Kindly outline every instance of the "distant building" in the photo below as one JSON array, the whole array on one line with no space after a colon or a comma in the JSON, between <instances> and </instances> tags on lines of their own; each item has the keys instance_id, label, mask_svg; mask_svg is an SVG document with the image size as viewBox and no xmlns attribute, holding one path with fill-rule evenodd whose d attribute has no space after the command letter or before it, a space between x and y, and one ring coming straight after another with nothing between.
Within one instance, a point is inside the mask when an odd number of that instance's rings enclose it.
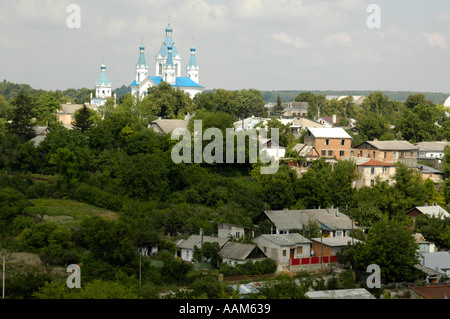
<instances>
[{"instance_id":1,"label":"distant building","mask_svg":"<svg viewBox=\"0 0 450 319\"><path fill-rule=\"evenodd\" d=\"M310 256L310 251L311 241L297 233L291 234L264 234L252 239L264 253L267 257L276 260L279 267L288 266L290 259L308 257Z\"/></svg>"},{"instance_id":2,"label":"distant building","mask_svg":"<svg viewBox=\"0 0 450 319\"><path fill-rule=\"evenodd\" d=\"M227 242L222 248L219 252L219 256L221 259L222 263L226 263L232 266L239 264L243 264L249 261L255 262L256 261L260 261L267 258L266 254L255 244L247 244L235 242Z\"/></svg>"},{"instance_id":3,"label":"distant building","mask_svg":"<svg viewBox=\"0 0 450 319\"><path fill-rule=\"evenodd\" d=\"M172 35L173 30L170 23L165 30L166 36L160 49L155 56L155 75L150 75L150 70L145 58L145 48L142 44L139 49L140 53L138 61L135 70L135 79L131 84L131 94L136 97L143 98L147 96L147 92L149 88L159 85L163 81L169 83L175 89L182 90L192 98L197 94L203 91L204 87L200 85L199 74L199 67L196 58L196 48L191 46L190 53L190 59L186 69L186 77L181 76L181 56L178 51L173 40Z\"/></svg>"},{"instance_id":4,"label":"distant building","mask_svg":"<svg viewBox=\"0 0 450 319\"><path fill-rule=\"evenodd\" d=\"M99 78L95 84L95 95L91 94L90 104L92 105L96 105L97 107L102 106L104 105L109 98L113 97L112 85L107 76L106 71L106 65L102 63L101 68L101 72Z\"/></svg>"},{"instance_id":5,"label":"distant building","mask_svg":"<svg viewBox=\"0 0 450 319\"><path fill-rule=\"evenodd\" d=\"M395 164L381 161L371 158L356 158L355 160L357 167L359 175L359 179L353 182L353 187L359 189L363 187L374 187L377 179L381 182L385 182L389 185L395 184L395 178L396 168L397 168Z\"/></svg>"},{"instance_id":6,"label":"distant building","mask_svg":"<svg viewBox=\"0 0 450 319\"><path fill-rule=\"evenodd\" d=\"M202 235L192 235L187 239L182 239L175 243L179 250L177 253L176 257L180 257L184 261L192 262L194 260L194 256L195 246L197 246L200 250L202 241ZM218 243L220 249L230 240L226 238L222 238L207 236L203 236L203 243L209 242L212 243Z\"/></svg>"},{"instance_id":7,"label":"distant building","mask_svg":"<svg viewBox=\"0 0 450 319\"><path fill-rule=\"evenodd\" d=\"M296 138L300 137L303 131L304 131L308 128L319 128L324 127L323 125L314 121L301 117L303 118L296 118L290 123L290 127L292 132Z\"/></svg>"},{"instance_id":8,"label":"distant building","mask_svg":"<svg viewBox=\"0 0 450 319\"><path fill-rule=\"evenodd\" d=\"M248 236L252 238L254 237L254 232L253 230L249 228L231 224L223 223L218 223L218 237L221 238L226 238L231 239L229 238L239 239L239 238Z\"/></svg>"},{"instance_id":9,"label":"distant building","mask_svg":"<svg viewBox=\"0 0 450 319\"><path fill-rule=\"evenodd\" d=\"M85 105L85 104L71 104L67 103L69 104L63 104L62 103L60 111L59 109L56 114L59 122L61 122L66 128L70 129L74 128L72 126L74 119L75 112L84 107ZM88 108L95 111L98 111L98 105L94 104L86 104L86 106Z\"/></svg>"},{"instance_id":10,"label":"distant building","mask_svg":"<svg viewBox=\"0 0 450 319\"><path fill-rule=\"evenodd\" d=\"M333 160L339 160L349 158L351 154L351 142L352 138L344 129L340 128L307 128L306 132L304 136L304 144L314 147L319 153L321 158Z\"/></svg>"},{"instance_id":11,"label":"distant building","mask_svg":"<svg viewBox=\"0 0 450 319\"><path fill-rule=\"evenodd\" d=\"M323 236L336 237L350 237L350 231L356 227L352 220L346 215L340 212L339 209L316 209L294 210L278 210L266 211L260 216L260 220L270 220L274 225L273 233L278 234L288 234L293 230L308 230L309 224L311 222L315 222L321 227Z\"/></svg>"},{"instance_id":12,"label":"distant building","mask_svg":"<svg viewBox=\"0 0 450 319\"><path fill-rule=\"evenodd\" d=\"M187 128L188 124L188 122L184 120L176 119L159 119L154 121L148 126L152 128L153 128L155 132L162 134L170 134L177 128Z\"/></svg>"},{"instance_id":13,"label":"distant building","mask_svg":"<svg viewBox=\"0 0 450 319\"><path fill-rule=\"evenodd\" d=\"M306 117L308 114L308 110L309 106L308 102L283 102L282 104L283 110L282 117L288 118L295 117Z\"/></svg>"},{"instance_id":14,"label":"distant building","mask_svg":"<svg viewBox=\"0 0 450 319\"><path fill-rule=\"evenodd\" d=\"M353 152L354 157L362 157L371 158L385 162L394 163L398 163L400 158L407 159L413 159L416 161L417 159L419 148L412 144L407 141L401 140L396 140L382 141L375 140L371 141L367 141L354 147Z\"/></svg>"},{"instance_id":15,"label":"distant building","mask_svg":"<svg viewBox=\"0 0 450 319\"><path fill-rule=\"evenodd\" d=\"M331 290L313 291L309 291L305 294L308 298L313 299L375 299L377 298L364 288L356 288L354 289L347 289Z\"/></svg>"},{"instance_id":16,"label":"distant building","mask_svg":"<svg viewBox=\"0 0 450 319\"><path fill-rule=\"evenodd\" d=\"M449 219L450 215L445 209L438 205L434 204L434 205L421 206L417 206L409 210L406 214L408 216L415 218L419 216L424 214L429 216L430 217L440 218L442 219L446 217Z\"/></svg>"},{"instance_id":17,"label":"distant building","mask_svg":"<svg viewBox=\"0 0 450 319\"><path fill-rule=\"evenodd\" d=\"M314 250L315 256L321 257L323 253L323 256L336 256L338 252L340 252L346 248L347 248L349 244L351 245L362 242L360 240L350 237L325 237L323 238L311 238L312 242L312 249Z\"/></svg>"}]
</instances>

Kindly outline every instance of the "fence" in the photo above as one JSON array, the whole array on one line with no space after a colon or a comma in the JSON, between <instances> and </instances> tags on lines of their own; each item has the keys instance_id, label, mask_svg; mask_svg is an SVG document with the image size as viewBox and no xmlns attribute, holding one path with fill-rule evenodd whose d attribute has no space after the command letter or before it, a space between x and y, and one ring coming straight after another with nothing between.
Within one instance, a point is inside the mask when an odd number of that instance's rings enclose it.
<instances>
[{"instance_id":1,"label":"fence","mask_svg":"<svg viewBox=\"0 0 450 319\"><path fill-rule=\"evenodd\" d=\"M318 264L322 263L320 262L327 263L338 262L338 260L336 256L325 256L321 257L314 257L298 258L294 258L290 259L290 266L307 265ZM321 258L323 258L322 262L321 259Z\"/></svg>"}]
</instances>

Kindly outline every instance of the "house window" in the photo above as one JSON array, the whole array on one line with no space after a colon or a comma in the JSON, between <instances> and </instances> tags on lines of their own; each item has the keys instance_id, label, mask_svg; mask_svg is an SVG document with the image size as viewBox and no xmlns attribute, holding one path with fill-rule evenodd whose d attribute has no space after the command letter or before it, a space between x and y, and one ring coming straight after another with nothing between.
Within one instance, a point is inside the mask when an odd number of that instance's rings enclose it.
<instances>
[{"instance_id":1,"label":"house window","mask_svg":"<svg viewBox=\"0 0 450 319\"><path fill-rule=\"evenodd\" d=\"M324 150L321 151L321 156L326 156L326 151Z\"/></svg>"},{"instance_id":2,"label":"house window","mask_svg":"<svg viewBox=\"0 0 450 319\"><path fill-rule=\"evenodd\" d=\"M267 247L263 247L263 251L266 255L267 251Z\"/></svg>"},{"instance_id":3,"label":"house window","mask_svg":"<svg viewBox=\"0 0 450 319\"><path fill-rule=\"evenodd\" d=\"M239 238L240 236L240 232L236 232L235 234L235 238Z\"/></svg>"},{"instance_id":4,"label":"house window","mask_svg":"<svg viewBox=\"0 0 450 319\"><path fill-rule=\"evenodd\" d=\"M388 173L388 168L387 167L383 167L383 173Z\"/></svg>"},{"instance_id":5,"label":"house window","mask_svg":"<svg viewBox=\"0 0 450 319\"><path fill-rule=\"evenodd\" d=\"M327 145L328 147L329 143L329 139L325 139L325 145Z\"/></svg>"},{"instance_id":6,"label":"house window","mask_svg":"<svg viewBox=\"0 0 450 319\"><path fill-rule=\"evenodd\" d=\"M387 156L387 152L384 152L384 157L386 160Z\"/></svg>"},{"instance_id":7,"label":"house window","mask_svg":"<svg viewBox=\"0 0 450 319\"><path fill-rule=\"evenodd\" d=\"M303 253L303 247L297 247L297 255L302 255Z\"/></svg>"},{"instance_id":8,"label":"house window","mask_svg":"<svg viewBox=\"0 0 450 319\"><path fill-rule=\"evenodd\" d=\"M287 251L288 250L284 249L282 251L282 256L285 257L286 257L287 253Z\"/></svg>"},{"instance_id":9,"label":"house window","mask_svg":"<svg viewBox=\"0 0 450 319\"><path fill-rule=\"evenodd\" d=\"M187 258L188 260L189 256L189 251L185 251L185 258Z\"/></svg>"},{"instance_id":10,"label":"house window","mask_svg":"<svg viewBox=\"0 0 450 319\"><path fill-rule=\"evenodd\" d=\"M376 152L374 150L373 152L373 158L377 157L376 156Z\"/></svg>"},{"instance_id":11,"label":"house window","mask_svg":"<svg viewBox=\"0 0 450 319\"><path fill-rule=\"evenodd\" d=\"M342 151L341 149L340 154L341 158L343 156L345 156L345 151Z\"/></svg>"},{"instance_id":12,"label":"house window","mask_svg":"<svg viewBox=\"0 0 450 319\"><path fill-rule=\"evenodd\" d=\"M371 167L371 174L375 174L375 167Z\"/></svg>"},{"instance_id":13,"label":"house window","mask_svg":"<svg viewBox=\"0 0 450 319\"><path fill-rule=\"evenodd\" d=\"M331 150L328 151L328 156L333 156L333 151Z\"/></svg>"},{"instance_id":14,"label":"house window","mask_svg":"<svg viewBox=\"0 0 450 319\"><path fill-rule=\"evenodd\" d=\"M393 152L393 158L396 158L397 156L397 152Z\"/></svg>"},{"instance_id":15,"label":"house window","mask_svg":"<svg viewBox=\"0 0 450 319\"><path fill-rule=\"evenodd\" d=\"M345 139L342 139L341 142L341 146L344 146L345 144Z\"/></svg>"},{"instance_id":16,"label":"house window","mask_svg":"<svg viewBox=\"0 0 450 319\"><path fill-rule=\"evenodd\" d=\"M341 231L336 231L336 237L343 237L343 232Z\"/></svg>"}]
</instances>

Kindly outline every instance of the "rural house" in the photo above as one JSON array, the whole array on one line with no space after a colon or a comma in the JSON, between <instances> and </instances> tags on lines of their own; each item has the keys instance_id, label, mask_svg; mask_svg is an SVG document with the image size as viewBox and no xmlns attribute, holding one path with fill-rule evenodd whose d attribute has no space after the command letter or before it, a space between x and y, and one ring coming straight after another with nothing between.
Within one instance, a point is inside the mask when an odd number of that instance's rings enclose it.
<instances>
[{"instance_id":1,"label":"rural house","mask_svg":"<svg viewBox=\"0 0 450 319\"><path fill-rule=\"evenodd\" d=\"M236 242L227 242L222 248L219 252L219 256L223 262L235 267L236 264L242 264L248 261L258 261L267 258L267 257L261 249L257 245L240 243Z\"/></svg>"},{"instance_id":2,"label":"rural house","mask_svg":"<svg viewBox=\"0 0 450 319\"><path fill-rule=\"evenodd\" d=\"M381 182L385 182L389 185L395 182L396 165L392 163L380 161L372 158L365 158L363 159L357 158L356 163L359 175L359 179L353 182L353 187L359 189L363 187L373 187L375 184L377 179Z\"/></svg>"},{"instance_id":3,"label":"rural house","mask_svg":"<svg viewBox=\"0 0 450 319\"><path fill-rule=\"evenodd\" d=\"M252 239L264 253L269 258L276 260L279 267L285 267L290 265L290 259L294 259L306 257L310 257L310 251L311 241L297 233L290 234L264 234Z\"/></svg>"},{"instance_id":4,"label":"rural house","mask_svg":"<svg viewBox=\"0 0 450 319\"><path fill-rule=\"evenodd\" d=\"M440 206L436 204L432 204L434 205L418 206L417 206L411 209L407 212L406 211L406 215L414 218L418 217L420 215L425 214L429 216L430 217L437 217L442 219L445 217L450 217L450 214L444 209Z\"/></svg>"},{"instance_id":5,"label":"rural house","mask_svg":"<svg viewBox=\"0 0 450 319\"><path fill-rule=\"evenodd\" d=\"M314 221L320 227L323 235L333 237L345 237L350 236L350 232L355 226L352 220L346 215L340 212L339 209L330 209L325 209L286 210L265 211L260 217L261 221L267 219L273 223L275 228L273 231L277 234L289 234L291 230L299 230L308 231L309 223Z\"/></svg>"},{"instance_id":6,"label":"rural house","mask_svg":"<svg viewBox=\"0 0 450 319\"><path fill-rule=\"evenodd\" d=\"M196 245L200 250L202 241L202 235L192 235L187 239L182 239L175 243L179 250L177 252L175 257L179 257L185 261L192 262L194 259L194 251ZM203 244L207 242L214 243L214 242L218 243L221 249L229 240L228 238L221 238L209 236L203 236Z\"/></svg>"},{"instance_id":7,"label":"rural house","mask_svg":"<svg viewBox=\"0 0 450 319\"><path fill-rule=\"evenodd\" d=\"M248 236L252 238L254 237L254 232L251 228L236 225L224 223L218 223L218 237L220 238L224 238L231 239L229 238L237 239L239 238Z\"/></svg>"},{"instance_id":8,"label":"rural house","mask_svg":"<svg viewBox=\"0 0 450 319\"><path fill-rule=\"evenodd\" d=\"M307 128L306 132L304 136L304 144L314 147L318 152L323 159L333 161L345 159L350 157L351 153L351 142L352 138L344 129L340 128Z\"/></svg>"},{"instance_id":9,"label":"rural house","mask_svg":"<svg viewBox=\"0 0 450 319\"><path fill-rule=\"evenodd\" d=\"M354 156L359 157L371 158L385 162L393 163L397 163L400 158L407 159L416 159L418 154L418 147L412 144L407 141L399 140L383 141L374 140L372 141L367 141L354 147Z\"/></svg>"}]
</instances>

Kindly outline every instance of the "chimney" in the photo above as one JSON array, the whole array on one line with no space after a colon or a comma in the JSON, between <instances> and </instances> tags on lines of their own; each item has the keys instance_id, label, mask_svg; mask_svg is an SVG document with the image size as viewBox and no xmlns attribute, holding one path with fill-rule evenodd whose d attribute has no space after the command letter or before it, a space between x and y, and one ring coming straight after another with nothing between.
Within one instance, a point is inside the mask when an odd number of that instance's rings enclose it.
<instances>
[{"instance_id":1,"label":"chimney","mask_svg":"<svg viewBox=\"0 0 450 319\"><path fill-rule=\"evenodd\" d=\"M337 207L336 212L336 217L339 217L339 207Z\"/></svg>"},{"instance_id":2,"label":"chimney","mask_svg":"<svg viewBox=\"0 0 450 319\"><path fill-rule=\"evenodd\" d=\"M332 117L332 124L336 124L337 120L337 118L336 114L333 114Z\"/></svg>"}]
</instances>

